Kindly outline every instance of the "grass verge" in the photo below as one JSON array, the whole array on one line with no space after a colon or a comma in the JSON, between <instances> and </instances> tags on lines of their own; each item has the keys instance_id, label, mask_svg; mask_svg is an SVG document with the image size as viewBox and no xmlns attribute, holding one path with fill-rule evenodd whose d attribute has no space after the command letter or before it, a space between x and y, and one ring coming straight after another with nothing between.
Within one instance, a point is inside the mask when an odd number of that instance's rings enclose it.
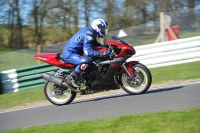
<instances>
[{"instance_id":1,"label":"grass verge","mask_svg":"<svg viewBox=\"0 0 200 133\"><path fill-rule=\"evenodd\" d=\"M168 66L163 67L155 68L150 69L150 70L152 74L153 79L153 83L160 83L172 80L174 81L179 80L184 80L200 78L200 61L195 62L176 65Z\"/></svg>"},{"instance_id":2,"label":"grass verge","mask_svg":"<svg viewBox=\"0 0 200 133\"><path fill-rule=\"evenodd\" d=\"M154 113L148 113L137 115L133 115L121 116L119 117L100 120L93 120L77 122L73 122L58 124L49 125L41 126L36 126L27 128L17 129L16 130L1 132L4 133L38 133L38 132L43 133L199 133L200 131L200 125L199 127L200 119L200 108L191 108L193 109L189 109L180 111L170 111Z\"/></svg>"},{"instance_id":3,"label":"grass verge","mask_svg":"<svg viewBox=\"0 0 200 133\"><path fill-rule=\"evenodd\" d=\"M43 89L41 88L34 88L36 89L25 90L15 93L11 93L0 95L0 110L3 109L14 107L20 105L24 105L30 103L36 102L39 101L46 100L45 95L44 97Z\"/></svg>"},{"instance_id":4,"label":"grass verge","mask_svg":"<svg viewBox=\"0 0 200 133\"><path fill-rule=\"evenodd\" d=\"M161 83L164 82L172 80L174 81L181 80L193 79L200 78L200 62L194 62L190 63L182 64L179 65L169 66L157 68L150 69L153 79L153 84ZM46 100L46 99L43 92L43 87L39 88L27 90L20 91L16 93L12 93L0 95L0 110L3 109L7 109L16 106L39 101Z\"/></svg>"}]
</instances>

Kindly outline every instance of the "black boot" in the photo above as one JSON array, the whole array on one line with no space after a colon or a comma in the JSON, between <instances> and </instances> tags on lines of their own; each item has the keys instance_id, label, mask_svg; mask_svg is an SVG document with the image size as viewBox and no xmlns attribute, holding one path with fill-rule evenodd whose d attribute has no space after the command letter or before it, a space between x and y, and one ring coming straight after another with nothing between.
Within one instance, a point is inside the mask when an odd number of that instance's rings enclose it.
<instances>
[{"instance_id":1,"label":"black boot","mask_svg":"<svg viewBox=\"0 0 200 133\"><path fill-rule=\"evenodd\" d=\"M76 81L78 80L78 76L74 70L67 78L67 80L68 84L76 88L79 88L80 86L80 84Z\"/></svg>"}]
</instances>

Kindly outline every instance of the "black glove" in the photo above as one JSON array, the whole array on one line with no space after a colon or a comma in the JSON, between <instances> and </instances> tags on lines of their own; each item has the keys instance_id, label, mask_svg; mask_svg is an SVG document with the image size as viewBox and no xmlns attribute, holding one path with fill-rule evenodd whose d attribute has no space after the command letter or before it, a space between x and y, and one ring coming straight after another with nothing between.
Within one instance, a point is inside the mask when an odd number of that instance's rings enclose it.
<instances>
[{"instance_id":1,"label":"black glove","mask_svg":"<svg viewBox=\"0 0 200 133\"><path fill-rule=\"evenodd\" d=\"M105 50L107 51L101 52L99 53L99 57L102 58L108 58L110 56L111 52L110 50Z\"/></svg>"}]
</instances>

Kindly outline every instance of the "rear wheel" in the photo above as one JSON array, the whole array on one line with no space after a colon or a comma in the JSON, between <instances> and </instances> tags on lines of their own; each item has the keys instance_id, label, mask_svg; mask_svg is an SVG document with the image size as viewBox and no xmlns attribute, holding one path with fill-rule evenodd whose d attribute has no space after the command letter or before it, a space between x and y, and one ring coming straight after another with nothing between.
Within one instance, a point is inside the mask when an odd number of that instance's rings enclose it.
<instances>
[{"instance_id":1,"label":"rear wheel","mask_svg":"<svg viewBox=\"0 0 200 133\"><path fill-rule=\"evenodd\" d=\"M130 77L126 72L122 73L119 78L121 87L123 88L123 90L130 94L140 94L146 92L150 87L152 81L152 77L150 72L148 68L144 65L139 63L137 64L132 66L132 69L135 75L134 77Z\"/></svg>"},{"instance_id":2,"label":"rear wheel","mask_svg":"<svg viewBox=\"0 0 200 133\"><path fill-rule=\"evenodd\" d=\"M47 80L44 84L44 92L45 96L48 100L49 101L54 104L57 105L65 105L69 104L74 100L76 96L76 92L74 92L69 89L65 87L61 87L52 83L48 81Z\"/></svg>"}]
</instances>

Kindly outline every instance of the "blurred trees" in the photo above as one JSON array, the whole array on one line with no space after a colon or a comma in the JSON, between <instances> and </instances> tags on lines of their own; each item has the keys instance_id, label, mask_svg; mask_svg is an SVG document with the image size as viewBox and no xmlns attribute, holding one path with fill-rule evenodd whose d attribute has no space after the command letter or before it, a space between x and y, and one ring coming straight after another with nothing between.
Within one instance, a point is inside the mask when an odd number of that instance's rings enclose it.
<instances>
[{"instance_id":1,"label":"blurred trees","mask_svg":"<svg viewBox=\"0 0 200 133\"><path fill-rule=\"evenodd\" d=\"M147 23L151 21L159 21L159 12L169 12L183 9L184 10L190 10L190 15L183 15L184 19L188 19L192 20L187 24L191 26L195 23L192 19L194 14L193 10L200 7L200 0L164 0L160 1L156 0L93 0L0 0L0 45L3 45L11 47L33 47L40 44L51 43L68 40L77 30L82 27L89 26L91 22L94 18L102 18L106 19L109 25L109 30L113 30L132 26Z\"/></svg>"},{"instance_id":2,"label":"blurred trees","mask_svg":"<svg viewBox=\"0 0 200 133\"><path fill-rule=\"evenodd\" d=\"M49 17L48 14L50 11L51 10L57 7L57 3L56 3L52 0L34 0L30 3L29 3L32 8L32 9L29 15L30 15L31 19L33 19L34 25L34 32L35 40L37 41L35 41L37 45L41 45L39 44L44 43L43 40L43 26L45 22L45 19Z\"/></svg>"},{"instance_id":3,"label":"blurred trees","mask_svg":"<svg viewBox=\"0 0 200 133\"><path fill-rule=\"evenodd\" d=\"M0 3L1 13L1 17L0 15L1 21L0 21L3 25L4 24L6 25L2 27L5 28L8 33L7 32L7 36L6 36L8 41L6 42L9 46L10 47L16 47L21 46L23 47L24 43L23 32L23 24L20 11L21 7L20 8L19 0L12 0L8 1L6 0L2 0ZM23 1L20 2L23 3ZM1 33L4 34L6 33ZM14 45L15 43L15 46Z\"/></svg>"}]
</instances>

